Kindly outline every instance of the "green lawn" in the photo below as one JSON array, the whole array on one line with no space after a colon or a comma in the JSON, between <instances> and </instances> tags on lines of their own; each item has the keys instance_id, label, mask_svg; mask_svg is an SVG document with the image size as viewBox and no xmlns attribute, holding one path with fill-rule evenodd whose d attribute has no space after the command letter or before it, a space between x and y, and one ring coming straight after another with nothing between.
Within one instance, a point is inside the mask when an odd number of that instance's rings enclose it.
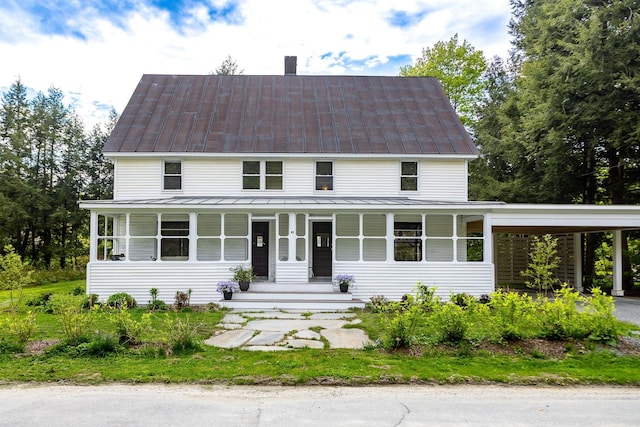
<instances>
[{"instance_id":1,"label":"green lawn","mask_svg":"<svg viewBox=\"0 0 640 427\"><path fill-rule=\"evenodd\" d=\"M17 354L6 351L0 354L0 382L63 382L87 384L115 382L212 383L245 384L318 384L455 383L562 384L601 384L640 385L640 357L618 355L609 349L573 350L560 357L546 357L538 353L502 354L485 350L472 350L452 347L444 350L438 347L391 351L374 348L359 350L318 350L304 349L281 352L253 352L237 349L221 349L204 346L201 351L179 354L151 351L143 345L132 349L122 349L105 357L80 356L64 348L39 354ZM195 311L168 314L173 319L188 319L191 323L200 325L198 337L203 340L215 330L215 325L224 315L224 311ZM48 340L60 338L60 319L53 314L37 313L38 330L33 339ZM84 286L83 280L25 289L25 299L47 292L69 293L78 286ZM166 314L155 313L151 315L151 327L143 337L143 341L153 341L161 331ZM382 332L375 316L369 313L358 313L363 319L362 325L374 338ZM92 326L94 332L113 333L113 327L104 316L99 316ZM132 318L140 320L144 313L143 309L131 310ZM0 304L6 307L7 291L1 291Z\"/></svg>"}]
</instances>

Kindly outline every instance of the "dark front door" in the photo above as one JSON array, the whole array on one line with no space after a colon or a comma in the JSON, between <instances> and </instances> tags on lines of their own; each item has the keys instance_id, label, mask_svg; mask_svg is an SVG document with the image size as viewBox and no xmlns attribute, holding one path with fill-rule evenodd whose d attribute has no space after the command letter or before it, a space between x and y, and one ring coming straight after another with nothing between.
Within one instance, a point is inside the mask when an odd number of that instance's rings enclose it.
<instances>
[{"instance_id":1,"label":"dark front door","mask_svg":"<svg viewBox=\"0 0 640 427\"><path fill-rule=\"evenodd\" d=\"M252 265L255 275L259 277L268 277L269 269L269 248L268 244L269 228L269 222L252 222Z\"/></svg>"},{"instance_id":2,"label":"dark front door","mask_svg":"<svg viewBox=\"0 0 640 427\"><path fill-rule=\"evenodd\" d=\"M313 233L313 249L312 253L313 259L313 273L314 277L331 277L332 273L332 224L328 222L314 222L312 227Z\"/></svg>"}]
</instances>

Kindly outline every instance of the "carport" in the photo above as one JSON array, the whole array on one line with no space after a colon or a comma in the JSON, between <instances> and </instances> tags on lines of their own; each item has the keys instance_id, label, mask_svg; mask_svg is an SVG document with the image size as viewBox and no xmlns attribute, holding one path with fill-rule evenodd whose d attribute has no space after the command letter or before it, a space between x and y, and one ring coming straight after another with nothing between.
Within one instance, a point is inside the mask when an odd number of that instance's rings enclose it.
<instances>
[{"instance_id":1,"label":"carport","mask_svg":"<svg viewBox=\"0 0 640 427\"><path fill-rule=\"evenodd\" d=\"M582 234L597 232L611 232L613 236L613 283L612 296L623 296L624 292L622 288L622 231L640 229L640 206L616 205L601 206L597 205L541 205L519 204L496 205L486 218L490 222L494 243L498 234L544 235L573 234L573 242L579 242ZM574 244L574 271L576 287L582 291L582 256L580 244ZM494 265L499 262L494 251Z\"/></svg>"}]
</instances>

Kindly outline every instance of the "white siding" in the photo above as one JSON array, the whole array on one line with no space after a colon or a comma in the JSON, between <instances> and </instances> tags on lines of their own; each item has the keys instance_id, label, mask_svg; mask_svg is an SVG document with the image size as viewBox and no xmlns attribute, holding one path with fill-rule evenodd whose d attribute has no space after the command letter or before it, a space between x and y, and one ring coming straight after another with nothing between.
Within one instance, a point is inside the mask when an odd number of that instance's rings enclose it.
<instances>
[{"instance_id":1,"label":"white siding","mask_svg":"<svg viewBox=\"0 0 640 427\"><path fill-rule=\"evenodd\" d=\"M308 264L305 262L276 262L276 283L306 283L308 279Z\"/></svg>"},{"instance_id":2,"label":"white siding","mask_svg":"<svg viewBox=\"0 0 640 427\"><path fill-rule=\"evenodd\" d=\"M118 158L115 163L115 171L114 200L145 198L158 197L162 196L161 184L162 182L162 161L159 159L132 159Z\"/></svg>"},{"instance_id":3,"label":"white siding","mask_svg":"<svg viewBox=\"0 0 640 427\"><path fill-rule=\"evenodd\" d=\"M151 298L148 290L155 287L159 290L158 298L169 304L173 304L176 291L186 291L192 289L191 304L203 304L220 300L221 295L216 292L217 283L222 280L229 280L233 277L229 269L238 263L224 263L220 264L173 262L99 262L87 264L87 292L97 294L102 302L111 295L118 292L126 292L132 295L139 304L146 304Z\"/></svg>"},{"instance_id":4,"label":"white siding","mask_svg":"<svg viewBox=\"0 0 640 427\"><path fill-rule=\"evenodd\" d=\"M476 296L484 294L489 294L494 291L494 280L493 265L488 263L399 263L395 264L335 262L333 269L335 274L350 274L356 277L356 287L350 290L355 297L368 301L373 295L383 295L390 299L397 300L401 299L404 294L411 293L419 282L432 288L437 287L436 295L444 299L448 298L451 292L456 293L465 293Z\"/></svg>"},{"instance_id":5,"label":"white siding","mask_svg":"<svg viewBox=\"0 0 640 427\"><path fill-rule=\"evenodd\" d=\"M458 201L467 201L467 169L465 160L440 160L432 159L422 161L419 172L420 176L420 181L419 185L420 193L420 198L431 200Z\"/></svg>"},{"instance_id":6,"label":"white siding","mask_svg":"<svg viewBox=\"0 0 640 427\"><path fill-rule=\"evenodd\" d=\"M182 190L170 191L162 191L162 159L128 158L116 158L116 173L114 197L115 200L183 196L199 196L278 195L297 196L330 195L342 197L356 196L363 197L392 197L405 196L432 200L463 201L467 199L466 160L446 160L430 159L421 161L419 169L419 192L400 192L400 159L375 160L367 159L339 159L334 161L334 192L315 192L315 159L283 159L283 191L242 190L242 159L187 158L182 160Z\"/></svg>"}]
</instances>

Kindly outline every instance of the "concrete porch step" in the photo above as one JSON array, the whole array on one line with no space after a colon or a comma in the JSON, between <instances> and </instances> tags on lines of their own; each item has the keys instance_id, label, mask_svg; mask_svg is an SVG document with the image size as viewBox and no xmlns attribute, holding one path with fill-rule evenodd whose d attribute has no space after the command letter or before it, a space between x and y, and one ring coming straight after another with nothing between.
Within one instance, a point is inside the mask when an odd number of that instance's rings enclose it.
<instances>
[{"instance_id":1,"label":"concrete porch step","mask_svg":"<svg viewBox=\"0 0 640 427\"><path fill-rule=\"evenodd\" d=\"M245 292L238 292L233 294L233 300L240 300L313 300L338 301L348 301L352 300L352 293L332 292L310 292L304 291L275 292L255 291L251 288Z\"/></svg>"},{"instance_id":2,"label":"concrete porch step","mask_svg":"<svg viewBox=\"0 0 640 427\"><path fill-rule=\"evenodd\" d=\"M270 282L254 282L250 284L249 292L308 292L312 293L319 292L328 292L326 293L334 292L334 285L329 282L320 282L283 284Z\"/></svg>"},{"instance_id":3,"label":"concrete porch step","mask_svg":"<svg viewBox=\"0 0 640 427\"><path fill-rule=\"evenodd\" d=\"M235 294L232 300L226 300L222 299L218 302L220 306L240 310L268 310L273 309L311 311L345 311L351 308L364 308L365 304L363 300L353 299L340 301L340 300L301 299L295 300L275 300L269 299L265 300L257 299L237 299Z\"/></svg>"}]
</instances>

